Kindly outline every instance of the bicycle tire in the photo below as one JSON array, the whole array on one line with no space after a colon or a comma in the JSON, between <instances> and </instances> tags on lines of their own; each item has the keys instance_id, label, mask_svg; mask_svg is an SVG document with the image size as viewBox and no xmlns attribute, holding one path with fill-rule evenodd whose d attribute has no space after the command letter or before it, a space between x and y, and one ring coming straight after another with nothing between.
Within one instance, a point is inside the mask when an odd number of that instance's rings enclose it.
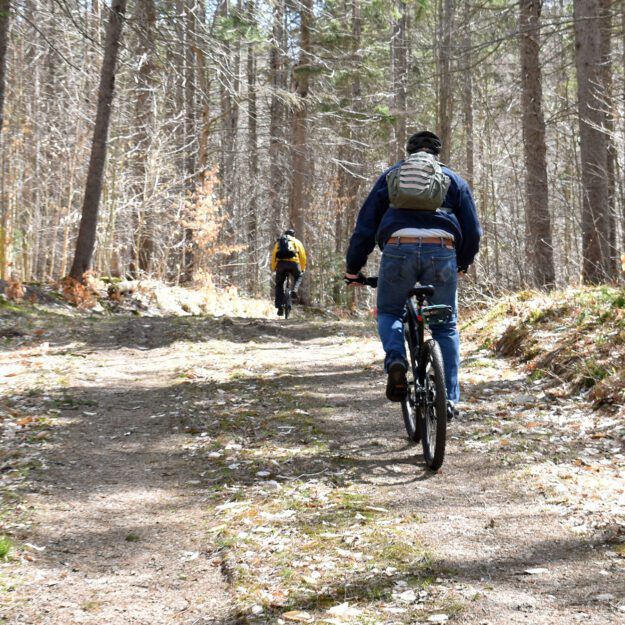
<instances>
[{"instance_id":1,"label":"bicycle tire","mask_svg":"<svg viewBox=\"0 0 625 625\"><path fill-rule=\"evenodd\" d=\"M291 311L292 306L291 289L291 285L292 279L290 274L287 274L284 284L284 314L285 320L289 318Z\"/></svg>"},{"instance_id":2,"label":"bicycle tire","mask_svg":"<svg viewBox=\"0 0 625 625\"><path fill-rule=\"evenodd\" d=\"M406 398L402 400L401 405L404 423L408 437L413 442L418 443L421 438L421 426L419 416L419 410L417 393L418 383L418 361L417 363L418 352L416 342L416 332L412 319L408 317L404 324L404 335L408 360L407 377L408 385Z\"/></svg>"},{"instance_id":3,"label":"bicycle tire","mask_svg":"<svg viewBox=\"0 0 625 625\"><path fill-rule=\"evenodd\" d=\"M424 391L420 405L421 436L425 462L430 469L437 470L442 466L445 454L447 417L447 400L442 353L437 342L429 339L424 345L422 351L419 370L421 383Z\"/></svg>"}]
</instances>

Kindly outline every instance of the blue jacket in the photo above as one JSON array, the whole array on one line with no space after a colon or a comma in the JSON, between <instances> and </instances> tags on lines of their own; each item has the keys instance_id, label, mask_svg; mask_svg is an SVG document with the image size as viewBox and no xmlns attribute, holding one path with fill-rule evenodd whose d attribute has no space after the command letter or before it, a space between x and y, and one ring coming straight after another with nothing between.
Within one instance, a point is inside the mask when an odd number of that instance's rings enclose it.
<instances>
[{"instance_id":1,"label":"blue jacket","mask_svg":"<svg viewBox=\"0 0 625 625\"><path fill-rule=\"evenodd\" d=\"M358 216L356 226L352 235L346 257L347 272L356 274L365 266L367 259L377 243L381 250L392 233L404 227L442 229L454 235L458 269L465 271L473 261L479 249L479 243L482 233L475 205L467 182L460 176L443 165L443 172L450 177L451 183L443 204L443 208L451 209L452 212L411 210L390 208L386 177L389 171L398 167L402 163L398 163L382 174L376 182L362 206Z\"/></svg>"}]
</instances>

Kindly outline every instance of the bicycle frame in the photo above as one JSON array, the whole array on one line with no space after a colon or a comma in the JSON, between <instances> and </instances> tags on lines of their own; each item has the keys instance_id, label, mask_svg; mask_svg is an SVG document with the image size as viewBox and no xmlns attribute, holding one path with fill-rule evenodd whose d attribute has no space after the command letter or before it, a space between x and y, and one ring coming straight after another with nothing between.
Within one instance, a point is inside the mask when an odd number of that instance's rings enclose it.
<instances>
[{"instance_id":1,"label":"bicycle frame","mask_svg":"<svg viewBox=\"0 0 625 625\"><path fill-rule=\"evenodd\" d=\"M411 288L406 298L403 317L404 337L408 349L407 392L405 397L401 399L402 413L408 436L414 442L422 442L425 462L430 469L438 470L443 463L446 441L447 405L443 357L439 345L434 339L425 341L425 327L448 322L453 314L453 307L446 305L425 305L426 298L435 295L435 288L431 285L421 286ZM377 288L377 277L367 277L360 274L355 278L345 278L346 284L355 283Z\"/></svg>"},{"instance_id":2,"label":"bicycle frame","mask_svg":"<svg viewBox=\"0 0 625 625\"><path fill-rule=\"evenodd\" d=\"M426 297L434 293L433 287L416 287L411 289L406 300L406 311L405 313L412 342L417 346L417 352L416 356L417 362L419 362L423 345L425 341L425 321L424 306Z\"/></svg>"}]
</instances>

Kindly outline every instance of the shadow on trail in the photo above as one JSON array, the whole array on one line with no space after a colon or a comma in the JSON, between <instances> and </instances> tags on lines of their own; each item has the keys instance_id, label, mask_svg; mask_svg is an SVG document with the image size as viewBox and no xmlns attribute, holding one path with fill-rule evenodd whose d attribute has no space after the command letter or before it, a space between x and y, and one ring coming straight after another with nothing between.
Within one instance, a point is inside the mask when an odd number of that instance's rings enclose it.
<instances>
[{"instance_id":1,"label":"shadow on trail","mask_svg":"<svg viewBox=\"0 0 625 625\"><path fill-rule=\"evenodd\" d=\"M172 506L195 506L221 496L224 502L270 479L282 484L323 480L330 486L384 484L387 509L401 511L409 504L416 512L436 518L451 502L467 517L478 518L485 505L485 496L466 496L462 483L464 468L487 463L485 456L464 454L461 461L450 451L443 471L436 475L424 469L420 447L406 442L399 405L385 401L383 373L357 365L325 363L313 373L294 364L291 371L272 376L248 374L224 383L202 379L173 383L170 379L158 388L92 386L55 389L20 400L20 409L29 417L53 407L66 421L19 434L34 434L48 427L52 435L44 454L48 469L38 472L37 488L61 515L71 515L79 503L92 502L94 519L106 520L107 525L77 526L61 534L58 527L39 527L21 537L48 549L38 556L43 563L73 567L88 574L114 568L128 570L150 565L149 544L167 548L158 541L164 516L172 513ZM198 341L216 338L235 343L326 340L340 332L357 337L371 332L370 323L312 322L273 322L262 320L222 320L207 318L133 318L99 320L96 328L86 324L84 341L95 349L109 350L117 346L157 349L181 340ZM417 586L428 584L436 577L450 574L459 581L475 582L491 578L513 582L526 568L591 559L595 554L590 540L572 536L568 541L534 541L529 537L525 547L495 556L415 562L402 575L412 576ZM389 594L397 579L380 572L338 580L320 594L290 597L286 608L305 610ZM530 497L527 493L515 492L511 476L516 467L492 462L480 477L487 493L489 480L511 480L509 497ZM591 582L580 575L558 583L557 594L563 602ZM485 388L501 392L507 388L501 381L464 389L468 397L483 393ZM446 488L444 504L437 487L445 480L456 480L456 489ZM215 553L203 543L198 549L202 558L211 559ZM543 523L558 523L555 513ZM602 587L611 589L611 582L602 580Z\"/></svg>"},{"instance_id":2,"label":"shadow on trail","mask_svg":"<svg viewBox=\"0 0 625 625\"><path fill-rule=\"evenodd\" d=\"M295 319L286 321L282 319L199 316L182 317L178 316L155 317L126 315L103 317L92 315L69 317L65 314L49 311L38 317L35 310L29 313L1 319L0 346L3 351L10 352L25 346L35 346L45 341L53 348L72 346L78 342L97 350L105 350L117 347L135 348L146 351L166 347L178 341L200 342L213 339L239 343L303 342L323 338L331 338L340 335L359 336L370 335L372 331L371 320L353 320L345 321L323 319L301 320Z\"/></svg>"},{"instance_id":3,"label":"shadow on trail","mask_svg":"<svg viewBox=\"0 0 625 625\"><path fill-rule=\"evenodd\" d=\"M33 415L45 404L56 406L71 423L62 426L63 436L54 437L45 453L49 469L39 473L38 488L54 499L58 508L70 512L79 502L105 500L112 494L127 494L131 507L134 493L171 491L190 502L211 493L257 485L268 478L257 475L268 470L271 478L283 483L323 479L338 486L348 483L371 484L372 476L399 490L387 503L389 509L403 510L407 497L425 514L436 515L436 488L442 477L424 469L419 446L407 443L398 405L391 406L380 396L379 373L330 365L317 373L304 375L286 374L268 378L251 376L225 383L195 381L153 389L85 388L75 387L47 393L46 398L31 398ZM82 568L109 566L98 559L102 543L114 543L113 553L122 554L128 567L143 555L141 540L128 545L127 536L132 533L142 538L160 529L157 522L167 504L160 500L142 505L142 512L151 522L137 527L131 510L113 514L109 530L58 536L53 528L28 539L38 544L51 544ZM566 545L533 545L532 552L501 560L501 569L515 571L542 561L534 551L545 552L544 562L573 557L573 551L591 556L587 543L577 539ZM496 559L487 565L480 560L441 563L462 577L476 580L499 566ZM483 500L468 500L460 487L455 496L464 510L483 508ZM272 458L252 453L264 449L286 449L289 453L277 458L279 469L267 461ZM504 476L513 469L500 465L492 467L490 475ZM242 455L227 450L232 443L242 446ZM357 592L350 582L348 591L341 585L345 598ZM363 430L362 414L372 416ZM432 483L424 491L420 485ZM468 461L483 462L480 457Z\"/></svg>"}]
</instances>

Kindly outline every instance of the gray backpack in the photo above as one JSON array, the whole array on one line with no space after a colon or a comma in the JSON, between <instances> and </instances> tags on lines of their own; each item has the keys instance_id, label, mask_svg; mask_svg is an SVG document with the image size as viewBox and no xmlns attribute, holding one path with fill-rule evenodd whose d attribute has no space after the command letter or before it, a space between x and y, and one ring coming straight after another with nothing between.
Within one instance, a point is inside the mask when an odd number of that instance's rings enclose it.
<instances>
[{"instance_id":1,"label":"gray backpack","mask_svg":"<svg viewBox=\"0 0 625 625\"><path fill-rule=\"evenodd\" d=\"M441 207L443 203L450 184L450 178L444 174L439 163L434 155L426 152L417 152L409 156L400 166L387 174L387 184L391 207L402 209L408 209L424 211L434 211Z\"/></svg>"}]
</instances>

